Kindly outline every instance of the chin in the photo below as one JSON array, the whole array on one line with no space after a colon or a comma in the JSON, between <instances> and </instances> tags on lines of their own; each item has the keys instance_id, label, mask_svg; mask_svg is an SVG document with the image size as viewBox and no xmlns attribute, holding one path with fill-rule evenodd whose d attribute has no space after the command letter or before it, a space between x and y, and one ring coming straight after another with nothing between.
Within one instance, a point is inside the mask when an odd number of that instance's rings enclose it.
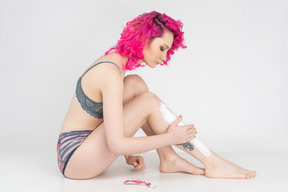
<instances>
[{"instance_id":1,"label":"chin","mask_svg":"<svg viewBox=\"0 0 288 192\"><path fill-rule=\"evenodd\" d=\"M145 61L145 64L151 68L153 68L153 65L149 64L151 63L146 63Z\"/></svg>"},{"instance_id":2,"label":"chin","mask_svg":"<svg viewBox=\"0 0 288 192\"><path fill-rule=\"evenodd\" d=\"M155 63L146 63L146 66L147 64L150 68L154 68L158 65Z\"/></svg>"}]
</instances>

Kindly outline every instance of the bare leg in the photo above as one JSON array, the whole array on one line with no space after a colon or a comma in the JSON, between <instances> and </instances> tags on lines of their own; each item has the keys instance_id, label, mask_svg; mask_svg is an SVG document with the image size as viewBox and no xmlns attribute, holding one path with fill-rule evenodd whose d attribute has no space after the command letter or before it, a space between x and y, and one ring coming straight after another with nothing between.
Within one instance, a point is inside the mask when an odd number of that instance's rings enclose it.
<instances>
[{"instance_id":1,"label":"bare leg","mask_svg":"<svg viewBox=\"0 0 288 192\"><path fill-rule=\"evenodd\" d=\"M195 166L186 160L180 157L174 150L171 146L166 146L155 150L159 153L158 154L160 161L160 165L159 170L162 172L168 173L179 172L184 172L196 175L202 174L203 176L204 172L204 169ZM149 91L147 86L140 76L136 75L129 75L125 77L124 81L125 85L124 92L124 99L123 103L125 103L138 96ZM148 137L149 136L155 135L155 133L152 129L148 122L146 122L142 127L142 129ZM167 126L169 126L168 123Z\"/></svg>"},{"instance_id":2,"label":"bare leg","mask_svg":"<svg viewBox=\"0 0 288 192\"><path fill-rule=\"evenodd\" d=\"M213 178L233 178L242 179L247 178L245 179L251 178L256 176L256 172L254 171L250 171L242 168L226 160L217 155L213 152L205 147L198 139L194 139L192 142L188 142L184 144L178 145L176 146L183 150L187 152L197 159L203 163L206 169L205 172L205 176ZM176 120L177 116L169 109L167 107L163 102L161 105L161 109L160 109L163 114L163 116L167 122L172 123ZM180 124L184 124L182 121Z\"/></svg>"},{"instance_id":3,"label":"bare leg","mask_svg":"<svg viewBox=\"0 0 288 192\"><path fill-rule=\"evenodd\" d=\"M201 162L206 168L205 172L205 176L212 178L251 178L256 176L256 172L247 170L240 167L222 158L210 150L211 154L209 157L202 154L197 147L193 146L184 148L183 145L177 145L175 146L188 153ZM194 174L203 174L203 169L198 168L180 157L176 153L171 146L167 146L156 150L160 159L160 172L186 172ZM138 95L148 92L148 88L142 78L136 75L132 75L126 79L128 81L124 84L127 85L125 89L127 101ZM151 116L151 124L156 128L159 124L163 124L162 128L158 128L156 134L164 133L169 125L166 121L163 121L163 118L154 119ZM151 128L150 124L147 121L142 127L143 131L148 135L155 135L155 132ZM155 125L152 124L155 123Z\"/></svg>"},{"instance_id":4,"label":"bare leg","mask_svg":"<svg viewBox=\"0 0 288 192\"><path fill-rule=\"evenodd\" d=\"M205 176L211 178L226 178L243 179L247 179L252 178L256 176L256 172L254 171L247 170L236 165L228 161L217 155L217 154L210 150L211 154L209 157L208 157L204 155L199 151L197 147L194 147L194 150L192 151L188 149L185 149L181 146L177 145L178 148L188 153L201 162L205 167Z\"/></svg>"},{"instance_id":5,"label":"bare leg","mask_svg":"<svg viewBox=\"0 0 288 192\"><path fill-rule=\"evenodd\" d=\"M161 148L157 149L157 151L160 161L160 166L159 168L161 172L165 173L184 172L189 173L195 175L203 175L204 173L204 169L200 168L197 167L181 157L177 154L171 146L166 146ZM153 131L148 122L142 126L143 131L145 132L147 136L155 135L154 131Z\"/></svg>"},{"instance_id":6,"label":"bare leg","mask_svg":"<svg viewBox=\"0 0 288 192\"><path fill-rule=\"evenodd\" d=\"M175 146L188 153L200 161L206 168L205 172L205 176L215 178L250 178L255 177L256 173L239 167L236 165L220 157L212 151L209 158L202 154L197 147L193 146L194 150L189 146L184 148L183 145L177 145ZM168 146L157 149L160 161L160 172L185 172L193 174L203 174L203 169L198 168L182 158L175 152L171 146ZM126 102L132 98L142 94L148 92L148 88L142 78L136 75L126 76L125 88ZM155 135L155 132L151 128L150 124L147 121L142 127L143 131L148 135ZM166 131L166 128L170 125L166 122L162 122L165 126L162 127L162 130L157 129L159 132L156 134L160 134ZM156 122L159 123L160 119L155 119Z\"/></svg>"}]
</instances>

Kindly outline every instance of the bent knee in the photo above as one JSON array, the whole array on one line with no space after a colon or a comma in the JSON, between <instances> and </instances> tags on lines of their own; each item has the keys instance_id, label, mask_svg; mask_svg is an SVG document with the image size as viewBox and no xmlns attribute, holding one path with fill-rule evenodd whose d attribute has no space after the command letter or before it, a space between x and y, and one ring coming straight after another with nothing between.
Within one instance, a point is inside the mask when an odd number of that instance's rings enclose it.
<instances>
[{"instance_id":1,"label":"bent knee","mask_svg":"<svg viewBox=\"0 0 288 192\"><path fill-rule=\"evenodd\" d=\"M124 86L127 88L135 90L138 94L138 95L149 91L148 88L148 87L145 82L139 75L133 74L134 75L129 75L124 78Z\"/></svg>"},{"instance_id":2,"label":"bent knee","mask_svg":"<svg viewBox=\"0 0 288 192\"><path fill-rule=\"evenodd\" d=\"M151 92L148 92L144 93L141 95L149 107L155 108L153 107L155 107L159 108L161 103L161 101L157 95Z\"/></svg>"},{"instance_id":3,"label":"bent knee","mask_svg":"<svg viewBox=\"0 0 288 192\"><path fill-rule=\"evenodd\" d=\"M125 75L124 81L143 81L143 79L141 78L142 77L136 74L131 74L126 76Z\"/></svg>"}]
</instances>

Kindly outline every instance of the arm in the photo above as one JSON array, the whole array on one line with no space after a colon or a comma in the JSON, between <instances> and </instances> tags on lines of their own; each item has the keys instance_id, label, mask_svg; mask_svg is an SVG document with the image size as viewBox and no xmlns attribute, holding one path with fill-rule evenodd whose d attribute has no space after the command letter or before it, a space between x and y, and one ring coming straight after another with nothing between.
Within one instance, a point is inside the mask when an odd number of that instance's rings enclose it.
<instances>
[{"instance_id":1,"label":"arm","mask_svg":"<svg viewBox=\"0 0 288 192\"><path fill-rule=\"evenodd\" d=\"M121 155L136 154L144 152L162 147L166 145L176 144L175 142L176 132L170 131L166 133L159 135L144 137L139 137L135 138L131 137L125 137L124 123L123 108L123 91L124 85L123 80L117 69L113 70L103 75L103 83L101 88L103 100L104 124L106 136L107 143L110 149L114 154Z\"/></svg>"}]
</instances>

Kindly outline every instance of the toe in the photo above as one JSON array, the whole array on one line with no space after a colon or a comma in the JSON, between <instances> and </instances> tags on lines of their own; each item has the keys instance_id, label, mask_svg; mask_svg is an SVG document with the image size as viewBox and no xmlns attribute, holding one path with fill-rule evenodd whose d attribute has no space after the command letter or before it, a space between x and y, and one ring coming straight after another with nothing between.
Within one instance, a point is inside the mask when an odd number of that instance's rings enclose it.
<instances>
[{"instance_id":1,"label":"toe","mask_svg":"<svg viewBox=\"0 0 288 192\"><path fill-rule=\"evenodd\" d=\"M255 173L253 172L251 172L247 175L249 175L249 178L251 178L255 177Z\"/></svg>"},{"instance_id":2,"label":"toe","mask_svg":"<svg viewBox=\"0 0 288 192\"><path fill-rule=\"evenodd\" d=\"M239 177L239 179L248 179L248 175L247 174L245 175L246 174L241 174Z\"/></svg>"},{"instance_id":3,"label":"toe","mask_svg":"<svg viewBox=\"0 0 288 192\"><path fill-rule=\"evenodd\" d=\"M256 172L251 171L250 174L251 178L256 176L255 173Z\"/></svg>"}]
</instances>

